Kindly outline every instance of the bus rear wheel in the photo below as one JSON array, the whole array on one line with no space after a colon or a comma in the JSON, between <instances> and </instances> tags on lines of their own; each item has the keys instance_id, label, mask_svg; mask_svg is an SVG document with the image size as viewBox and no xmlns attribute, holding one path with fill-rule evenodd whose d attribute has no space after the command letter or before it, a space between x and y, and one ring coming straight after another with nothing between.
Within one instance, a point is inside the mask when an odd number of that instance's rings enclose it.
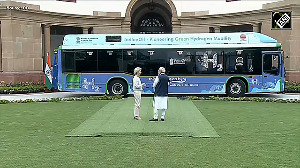
<instances>
[{"instance_id":1,"label":"bus rear wheel","mask_svg":"<svg viewBox=\"0 0 300 168\"><path fill-rule=\"evenodd\" d=\"M246 87L244 82L240 79L234 79L228 83L227 87L226 92L229 97L243 97L245 95Z\"/></svg>"},{"instance_id":2,"label":"bus rear wheel","mask_svg":"<svg viewBox=\"0 0 300 168\"><path fill-rule=\"evenodd\" d=\"M109 81L108 88L109 95L124 95L124 97L127 93L128 87L126 83L127 82L125 82L122 80L114 80L110 82Z\"/></svg>"}]
</instances>

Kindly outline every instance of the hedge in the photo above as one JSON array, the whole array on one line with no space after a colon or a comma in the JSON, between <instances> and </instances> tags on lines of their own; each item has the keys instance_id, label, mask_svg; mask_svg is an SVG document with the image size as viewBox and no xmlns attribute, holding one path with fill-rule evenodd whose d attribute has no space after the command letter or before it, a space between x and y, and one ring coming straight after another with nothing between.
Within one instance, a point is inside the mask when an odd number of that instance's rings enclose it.
<instances>
[{"instance_id":1,"label":"hedge","mask_svg":"<svg viewBox=\"0 0 300 168\"><path fill-rule=\"evenodd\" d=\"M286 81L285 86L285 92L288 93L300 93L300 82L294 82Z\"/></svg>"},{"instance_id":2,"label":"hedge","mask_svg":"<svg viewBox=\"0 0 300 168\"><path fill-rule=\"evenodd\" d=\"M6 84L5 82L1 81L0 86L0 94L22 94L31 93L44 92L44 91L46 87L44 84L36 83L31 83L27 82L23 83L24 82L13 84Z\"/></svg>"}]
</instances>

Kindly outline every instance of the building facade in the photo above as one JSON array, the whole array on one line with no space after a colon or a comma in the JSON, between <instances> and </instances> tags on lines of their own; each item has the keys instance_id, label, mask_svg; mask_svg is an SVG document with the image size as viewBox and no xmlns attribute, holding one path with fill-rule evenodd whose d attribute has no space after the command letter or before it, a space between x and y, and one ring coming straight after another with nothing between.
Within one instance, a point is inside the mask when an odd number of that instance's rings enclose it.
<instances>
[{"instance_id":1,"label":"building facade","mask_svg":"<svg viewBox=\"0 0 300 168\"><path fill-rule=\"evenodd\" d=\"M50 12L39 10L41 6L12 1L2 1L0 8L0 30L1 37L0 46L0 81L4 81L7 83L30 82L44 82L44 74L43 70L47 53L53 54L53 50L62 44L63 37L67 34L115 33L202 33L237 32L248 31L259 32L270 36L276 39L280 42L285 53L285 65L287 73L286 80L300 81L300 39L300 4L299 0L286 0L263 5L262 9L251 11L226 14L221 14L209 15L209 11L187 12L183 12L178 16L176 8L172 0L131 0L128 5L123 18L120 12L108 12L94 11L92 16ZM283 12L291 12L291 29L272 29L272 12L276 11Z\"/></svg>"}]
</instances>

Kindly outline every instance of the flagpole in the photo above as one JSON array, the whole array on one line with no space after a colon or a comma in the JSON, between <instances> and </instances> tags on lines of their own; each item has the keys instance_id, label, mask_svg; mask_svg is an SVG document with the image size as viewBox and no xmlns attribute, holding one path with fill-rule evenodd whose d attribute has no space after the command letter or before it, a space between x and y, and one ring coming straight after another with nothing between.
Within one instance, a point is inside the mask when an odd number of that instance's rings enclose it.
<instances>
[{"instance_id":1,"label":"flagpole","mask_svg":"<svg viewBox=\"0 0 300 168\"><path fill-rule=\"evenodd\" d=\"M52 75L51 64L49 54L49 52L47 52L47 61L45 67L45 74L44 83L46 87L44 92L46 93L50 93L53 86L52 83Z\"/></svg>"}]
</instances>

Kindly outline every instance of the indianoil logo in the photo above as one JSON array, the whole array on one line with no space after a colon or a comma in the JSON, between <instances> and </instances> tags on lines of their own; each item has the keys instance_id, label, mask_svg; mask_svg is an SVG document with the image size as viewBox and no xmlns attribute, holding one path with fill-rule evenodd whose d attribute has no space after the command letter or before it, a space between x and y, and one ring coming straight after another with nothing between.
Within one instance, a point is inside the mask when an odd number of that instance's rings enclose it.
<instances>
[{"instance_id":1,"label":"indianoil logo","mask_svg":"<svg viewBox=\"0 0 300 168\"><path fill-rule=\"evenodd\" d=\"M241 42L242 41L246 41L246 37L247 38L245 34L241 34L240 37Z\"/></svg>"}]
</instances>

